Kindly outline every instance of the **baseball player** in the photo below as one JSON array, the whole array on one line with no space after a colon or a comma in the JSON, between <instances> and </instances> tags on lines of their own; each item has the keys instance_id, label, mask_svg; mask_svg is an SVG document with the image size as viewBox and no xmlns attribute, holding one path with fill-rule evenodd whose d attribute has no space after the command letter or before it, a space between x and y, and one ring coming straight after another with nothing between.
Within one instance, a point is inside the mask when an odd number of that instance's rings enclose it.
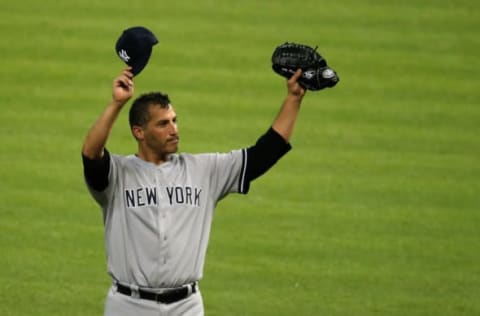
<instances>
[{"instance_id":1,"label":"baseball player","mask_svg":"<svg viewBox=\"0 0 480 316\"><path fill-rule=\"evenodd\" d=\"M133 101L129 113L129 121L132 134L139 145L136 154L122 156L111 153L105 148L111 130L121 110L134 93L133 75L129 66L113 81L112 99L88 132L84 141L82 152L85 179L91 194L102 210L105 233L105 242L108 272L113 281L106 298L104 316L136 315L140 316L179 315L204 315L204 309L198 281L202 278L203 269L214 209L218 201L230 193L248 193L249 183L272 167L291 147L289 143L301 104L306 91L297 81L302 73L299 69L287 82L287 93L279 112L270 128L250 147L223 153L191 154L177 154L180 139L176 113L168 95L158 92L143 94Z\"/></svg>"}]
</instances>

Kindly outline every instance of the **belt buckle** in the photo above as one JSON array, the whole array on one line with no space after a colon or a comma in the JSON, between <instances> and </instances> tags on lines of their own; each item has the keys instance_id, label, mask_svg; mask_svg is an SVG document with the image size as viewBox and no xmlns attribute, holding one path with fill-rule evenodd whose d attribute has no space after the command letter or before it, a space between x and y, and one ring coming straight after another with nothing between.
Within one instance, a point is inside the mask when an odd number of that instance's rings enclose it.
<instances>
[{"instance_id":1,"label":"belt buckle","mask_svg":"<svg viewBox=\"0 0 480 316\"><path fill-rule=\"evenodd\" d=\"M154 300L158 303L162 303L162 294L160 293L154 293Z\"/></svg>"},{"instance_id":2,"label":"belt buckle","mask_svg":"<svg viewBox=\"0 0 480 316\"><path fill-rule=\"evenodd\" d=\"M172 295L175 295L175 290L171 291L169 291L161 293L154 293L154 294L153 298L155 302L165 304L170 304L176 301L177 300L172 300Z\"/></svg>"}]
</instances>

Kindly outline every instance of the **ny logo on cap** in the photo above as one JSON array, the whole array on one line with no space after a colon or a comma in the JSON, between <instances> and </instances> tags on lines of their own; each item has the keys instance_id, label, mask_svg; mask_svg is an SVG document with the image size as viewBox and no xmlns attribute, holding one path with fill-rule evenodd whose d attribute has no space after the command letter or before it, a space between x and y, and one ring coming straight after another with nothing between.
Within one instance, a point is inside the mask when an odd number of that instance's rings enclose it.
<instances>
[{"instance_id":1,"label":"ny logo on cap","mask_svg":"<svg viewBox=\"0 0 480 316\"><path fill-rule=\"evenodd\" d=\"M130 59L131 58L123 48L122 50L118 51L118 54L120 58L126 62L128 62Z\"/></svg>"}]
</instances>

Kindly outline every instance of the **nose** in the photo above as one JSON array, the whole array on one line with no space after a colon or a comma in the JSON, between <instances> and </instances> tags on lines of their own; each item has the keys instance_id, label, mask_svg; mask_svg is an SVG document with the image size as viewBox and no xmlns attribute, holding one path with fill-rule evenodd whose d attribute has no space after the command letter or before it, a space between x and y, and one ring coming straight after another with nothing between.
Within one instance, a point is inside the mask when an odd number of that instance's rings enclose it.
<instances>
[{"instance_id":1,"label":"nose","mask_svg":"<svg viewBox=\"0 0 480 316\"><path fill-rule=\"evenodd\" d=\"M174 135L178 134L178 127L176 122L172 121L170 125L170 134Z\"/></svg>"}]
</instances>

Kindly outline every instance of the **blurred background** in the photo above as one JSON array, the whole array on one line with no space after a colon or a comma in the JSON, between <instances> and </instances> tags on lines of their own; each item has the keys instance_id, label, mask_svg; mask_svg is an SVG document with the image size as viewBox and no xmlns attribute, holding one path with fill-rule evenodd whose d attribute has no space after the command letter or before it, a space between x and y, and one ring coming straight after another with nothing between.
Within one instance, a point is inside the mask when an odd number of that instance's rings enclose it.
<instances>
[{"instance_id":1,"label":"blurred background","mask_svg":"<svg viewBox=\"0 0 480 316\"><path fill-rule=\"evenodd\" d=\"M84 135L111 98L111 82L125 67L113 50L117 39L125 28L141 25L151 29L159 39L147 68L135 79L136 95L157 89L169 94L179 117L182 151L195 153L223 151L250 146L270 126L286 93L285 81L271 70L270 56L277 45L287 41L315 46L342 79L335 88L307 94L292 142L293 150L263 177L254 182L248 196L230 196L218 205L201 288L208 315L480 315L480 251L480 165L479 53L480 5L474 1L420 0L414 1L354 0L324 1L186 1L76 1L3 1L0 16L0 163L0 315L102 315L104 299L110 283L106 270L101 212L88 193L83 181L80 151ZM137 151L123 111L107 144L111 152L127 154Z\"/></svg>"}]
</instances>

